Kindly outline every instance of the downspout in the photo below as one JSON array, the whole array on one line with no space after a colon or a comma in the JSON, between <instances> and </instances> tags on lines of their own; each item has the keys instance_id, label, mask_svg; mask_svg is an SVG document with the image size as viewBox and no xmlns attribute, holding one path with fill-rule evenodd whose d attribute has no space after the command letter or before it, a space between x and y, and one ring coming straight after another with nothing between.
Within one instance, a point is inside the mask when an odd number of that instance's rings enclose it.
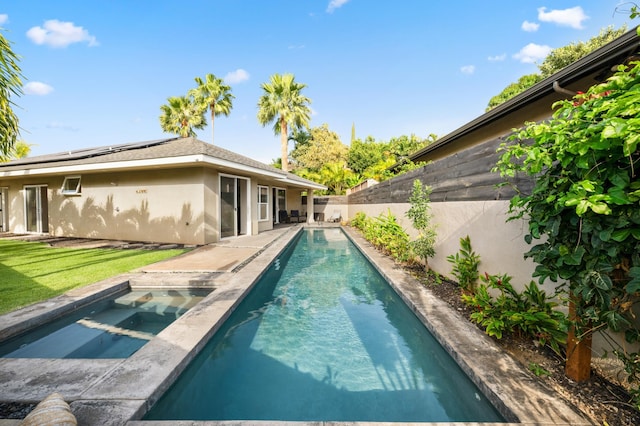
<instances>
[{"instance_id":1,"label":"downspout","mask_svg":"<svg viewBox=\"0 0 640 426\"><path fill-rule=\"evenodd\" d=\"M558 93L564 94L572 97L576 95L578 93L561 87L557 80L553 82L552 86L554 91Z\"/></svg>"}]
</instances>

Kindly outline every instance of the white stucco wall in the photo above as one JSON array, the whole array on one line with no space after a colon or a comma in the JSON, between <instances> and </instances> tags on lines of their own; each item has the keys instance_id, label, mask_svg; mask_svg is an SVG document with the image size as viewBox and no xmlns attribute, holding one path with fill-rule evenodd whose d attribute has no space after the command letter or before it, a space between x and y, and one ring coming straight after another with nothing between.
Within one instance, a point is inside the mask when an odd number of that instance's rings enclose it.
<instances>
[{"instance_id":1,"label":"white stucco wall","mask_svg":"<svg viewBox=\"0 0 640 426\"><path fill-rule=\"evenodd\" d=\"M479 273L501 274L505 273L513 277L513 284L521 289L532 280L532 276L535 266L531 260L525 260L523 255L531 247L524 242L526 224L522 221L506 222L509 201L461 201L457 202L444 202L430 203L437 234L436 256L429 261L430 268L442 275L451 277L451 264L446 260L447 256L457 253L460 249L460 238L469 235L473 249L481 258ZM401 225L412 237L417 234L410 221L405 215L410 207L409 203L393 204L353 205L349 206L349 218L352 219L359 210L370 216L374 216L391 211Z\"/></svg>"}]
</instances>

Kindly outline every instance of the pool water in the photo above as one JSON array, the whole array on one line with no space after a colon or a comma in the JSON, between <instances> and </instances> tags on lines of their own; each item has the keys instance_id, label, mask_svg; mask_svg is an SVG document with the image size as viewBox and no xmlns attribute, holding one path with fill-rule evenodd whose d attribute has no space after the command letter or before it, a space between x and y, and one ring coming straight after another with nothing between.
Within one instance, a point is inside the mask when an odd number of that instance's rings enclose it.
<instances>
[{"instance_id":1,"label":"pool water","mask_svg":"<svg viewBox=\"0 0 640 426\"><path fill-rule=\"evenodd\" d=\"M168 391L144 418L151 420L233 420L447 422L458 421L499 422L504 420L423 325L339 228L306 230L271 266L247 297Z\"/></svg>"},{"instance_id":2,"label":"pool water","mask_svg":"<svg viewBox=\"0 0 640 426\"><path fill-rule=\"evenodd\" d=\"M132 291L93 303L64 317L8 340L0 344L0 355L5 358L125 358L130 356L209 293L209 290L166 290Z\"/></svg>"}]
</instances>

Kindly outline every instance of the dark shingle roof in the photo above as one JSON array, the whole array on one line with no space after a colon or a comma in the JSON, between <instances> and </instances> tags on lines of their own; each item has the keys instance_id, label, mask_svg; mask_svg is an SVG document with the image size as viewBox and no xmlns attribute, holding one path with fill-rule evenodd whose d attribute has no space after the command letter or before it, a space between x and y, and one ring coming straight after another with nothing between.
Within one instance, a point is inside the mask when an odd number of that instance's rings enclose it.
<instances>
[{"instance_id":1,"label":"dark shingle roof","mask_svg":"<svg viewBox=\"0 0 640 426\"><path fill-rule=\"evenodd\" d=\"M317 187L316 183L220 147L203 142L194 138L172 138L91 148L25 158L5 163L0 163L0 173L23 170L44 169L54 167L76 166L133 161L161 159L198 155L203 155L235 164L282 176L282 178L302 184L312 184Z\"/></svg>"}]
</instances>

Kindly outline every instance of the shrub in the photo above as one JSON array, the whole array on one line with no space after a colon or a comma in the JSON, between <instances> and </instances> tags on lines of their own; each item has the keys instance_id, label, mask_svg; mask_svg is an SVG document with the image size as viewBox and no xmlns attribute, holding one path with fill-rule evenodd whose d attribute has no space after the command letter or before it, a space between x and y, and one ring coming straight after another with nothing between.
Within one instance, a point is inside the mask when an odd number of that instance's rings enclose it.
<instances>
[{"instance_id":1,"label":"shrub","mask_svg":"<svg viewBox=\"0 0 640 426\"><path fill-rule=\"evenodd\" d=\"M475 291L478 279L478 267L480 263L480 256L473 251L471 245L470 238L467 234L466 238L460 238L460 251L454 255L451 255L447 257L448 262L453 264L452 274L453 274L461 288L468 293L472 293Z\"/></svg>"},{"instance_id":2,"label":"shrub","mask_svg":"<svg viewBox=\"0 0 640 426\"><path fill-rule=\"evenodd\" d=\"M549 345L556 353L560 353L560 346L566 343L568 323L566 316L561 312L554 309L557 305L548 298L545 291L540 289L533 280L521 294L511 286L511 277L507 275L492 275L486 274L481 277L482 282L473 294L462 295L464 302L475 310L471 315L471 319L484 327L487 334L500 339L505 332L514 332L519 335L533 338L536 343L542 345ZM496 298L491 295L490 290L500 292Z\"/></svg>"},{"instance_id":3,"label":"shrub","mask_svg":"<svg viewBox=\"0 0 640 426\"><path fill-rule=\"evenodd\" d=\"M362 231L365 227L367 223L368 219L367 215L363 212L357 212L354 218L351 220L350 225Z\"/></svg>"},{"instance_id":4,"label":"shrub","mask_svg":"<svg viewBox=\"0 0 640 426\"><path fill-rule=\"evenodd\" d=\"M381 214L377 217L371 218L361 211L357 213L351 223L351 225L361 230L364 237L377 249L392 257L397 261L402 262L408 262L411 258L411 253L409 247L409 237L405 230L401 227L396 218L389 209L388 214Z\"/></svg>"},{"instance_id":5,"label":"shrub","mask_svg":"<svg viewBox=\"0 0 640 426\"><path fill-rule=\"evenodd\" d=\"M405 215L411 220L414 227L418 232L417 238L409 243L413 254L423 260L426 269L428 267L428 258L435 256L435 247L436 233L431 222L432 217L430 213L430 201L431 187L424 185L417 179L413 181L413 188L411 196L409 199L411 206Z\"/></svg>"}]
</instances>

